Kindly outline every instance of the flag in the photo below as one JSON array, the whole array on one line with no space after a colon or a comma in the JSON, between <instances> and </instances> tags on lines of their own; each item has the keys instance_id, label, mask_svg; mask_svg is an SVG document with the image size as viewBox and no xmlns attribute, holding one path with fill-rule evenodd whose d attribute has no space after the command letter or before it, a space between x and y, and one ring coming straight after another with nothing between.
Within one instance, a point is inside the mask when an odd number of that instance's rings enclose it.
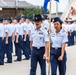
<instances>
[{"instance_id":1,"label":"flag","mask_svg":"<svg viewBox=\"0 0 76 75\"><path fill-rule=\"evenodd\" d=\"M47 11L48 2L50 2L50 0L44 0L44 7L43 5L44 11ZM60 1L58 0L54 0L58 2Z\"/></svg>"},{"instance_id":2,"label":"flag","mask_svg":"<svg viewBox=\"0 0 76 75\"><path fill-rule=\"evenodd\" d=\"M43 6L45 12L47 9L48 3L50 0L44 0L44 8Z\"/></svg>"}]
</instances>

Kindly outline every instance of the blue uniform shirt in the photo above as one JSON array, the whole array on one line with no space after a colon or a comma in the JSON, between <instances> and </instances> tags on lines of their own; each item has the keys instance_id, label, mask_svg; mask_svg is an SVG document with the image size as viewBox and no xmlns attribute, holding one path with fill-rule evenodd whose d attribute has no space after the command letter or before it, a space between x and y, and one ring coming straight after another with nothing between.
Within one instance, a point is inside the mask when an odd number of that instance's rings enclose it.
<instances>
[{"instance_id":1,"label":"blue uniform shirt","mask_svg":"<svg viewBox=\"0 0 76 75\"><path fill-rule=\"evenodd\" d=\"M4 26L1 22L0 24L0 37L3 37L4 35Z\"/></svg>"},{"instance_id":2,"label":"blue uniform shirt","mask_svg":"<svg viewBox=\"0 0 76 75\"><path fill-rule=\"evenodd\" d=\"M13 25L9 24L4 26L5 30L5 34L7 31L9 37L11 37L13 32ZM4 35L6 38L6 34Z\"/></svg>"},{"instance_id":3,"label":"blue uniform shirt","mask_svg":"<svg viewBox=\"0 0 76 75\"><path fill-rule=\"evenodd\" d=\"M25 22L24 21L24 25L28 28L26 28L26 32L28 35L28 33L31 29L29 25Z\"/></svg>"},{"instance_id":4,"label":"blue uniform shirt","mask_svg":"<svg viewBox=\"0 0 76 75\"><path fill-rule=\"evenodd\" d=\"M15 35L20 33L20 27L19 23L15 25L14 26L14 31Z\"/></svg>"},{"instance_id":5,"label":"blue uniform shirt","mask_svg":"<svg viewBox=\"0 0 76 75\"><path fill-rule=\"evenodd\" d=\"M44 20L43 23L42 27L44 27L48 32L49 28L49 24L48 20Z\"/></svg>"},{"instance_id":6,"label":"blue uniform shirt","mask_svg":"<svg viewBox=\"0 0 76 75\"><path fill-rule=\"evenodd\" d=\"M31 21L30 23L28 23L29 30L33 31L35 28L34 23L33 25Z\"/></svg>"},{"instance_id":7,"label":"blue uniform shirt","mask_svg":"<svg viewBox=\"0 0 76 75\"><path fill-rule=\"evenodd\" d=\"M35 29L31 32L30 41L33 41L33 45L31 46L37 47L41 47L45 46L45 42L48 41L48 34L46 30L42 27L41 28L37 30L38 29Z\"/></svg>"},{"instance_id":8,"label":"blue uniform shirt","mask_svg":"<svg viewBox=\"0 0 76 75\"><path fill-rule=\"evenodd\" d=\"M72 31L73 33L74 29L75 29L73 24L69 24L71 25L68 25L68 31Z\"/></svg>"},{"instance_id":9,"label":"blue uniform shirt","mask_svg":"<svg viewBox=\"0 0 76 75\"><path fill-rule=\"evenodd\" d=\"M68 38L65 31L63 30L62 30L58 33L55 32L57 31L52 32L51 35L51 39L52 47L57 48L61 48L62 47L62 43L67 42L68 42Z\"/></svg>"},{"instance_id":10,"label":"blue uniform shirt","mask_svg":"<svg viewBox=\"0 0 76 75\"><path fill-rule=\"evenodd\" d=\"M74 24L74 31L76 31L76 24Z\"/></svg>"},{"instance_id":11,"label":"blue uniform shirt","mask_svg":"<svg viewBox=\"0 0 76 75\"><path fill-rule=\"evenodd\" d=\"M18 34L23 35L24 35L24 31L26 31L27 34L27 25L26 25L23 23L21 23L20 28L20 33Z\"/></svg>"}]
</instances>

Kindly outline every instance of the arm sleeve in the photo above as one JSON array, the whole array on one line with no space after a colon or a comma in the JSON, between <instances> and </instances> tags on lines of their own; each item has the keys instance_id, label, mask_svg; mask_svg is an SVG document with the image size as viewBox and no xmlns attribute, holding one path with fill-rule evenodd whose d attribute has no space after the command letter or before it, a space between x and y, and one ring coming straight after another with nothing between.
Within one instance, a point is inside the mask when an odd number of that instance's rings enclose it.
<instances>
[{"instance_id":1,"label":"arm sleeve","mask_svg":"<svg viewBox=\"0 0 76 75\"><path fill-rule=\"evenodd\" d=\"M15 30L15 34L16 32L18 35L20 30L18 26Z\"/></svg>"},{"instance_id":2,"label":"arm sleeve","mask_svg":"<svg viewBox=\"0 0 76 75\"><path fill-rule=\"evenodd\" d=\"M33 38L31 34L29 40L32 41L33 41Z\"/></svg>"},{"instance_id":3,"label":"arm sleeve","mask_svg":"<svg viewBox=\"0 0 76 75\"><path fill-rule=\"evenodd\" d=\"M48 32L46 30L44 33L44 39L45 43L47 40L49 42Z\"/></svg>"},{"instance_id":4,"label":"arm sleeve","mask_svg":"<svg viewBox=\"0 0 76 75\"><path fill-rule=\"evenodd\" d=\"M32 37L33 33L31 32L29 40L32 41L33 41L33 35Z\"/></svg>"},{"instance_id":5,"label":"arm sleeve","mask_svg":"<svg viewBox=\"0 0 76 75\"><path fill-rule=\"evenodd\" d=\"M5 26L5 32L8 32L8 28L9 27Z\"/></svg>"},{"instance_id":6,"label":"arm sleeve","mask_svg":"<svg viewBox=\"0 0 76 75\"><path fill-rule=\"evenodd\" d=\"M62 43L68 42L68 37L66 33L64 33L64 37Z\"/></svg>"}]
</instances>

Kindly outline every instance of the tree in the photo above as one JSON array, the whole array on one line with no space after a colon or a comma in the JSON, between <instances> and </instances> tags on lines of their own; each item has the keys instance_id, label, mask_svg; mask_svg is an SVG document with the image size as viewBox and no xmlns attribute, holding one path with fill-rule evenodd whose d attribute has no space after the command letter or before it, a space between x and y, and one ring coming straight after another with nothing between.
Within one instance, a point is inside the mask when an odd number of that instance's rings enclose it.
<instances>
[{"instance_id":1,"label":"tree","mask_svg":"<svg viewBox=\"0 0 76 75\"><path fill-rule=\"evenodd\" d=\"M24 11L24 15L29 16L33 16L35 14L42 14L40 15L44 14L48 14L49 13L48 9L47 12L44 12L43 7L36 6L38 7L34 8L26 8Z\"/></svg>"}]
</instances>

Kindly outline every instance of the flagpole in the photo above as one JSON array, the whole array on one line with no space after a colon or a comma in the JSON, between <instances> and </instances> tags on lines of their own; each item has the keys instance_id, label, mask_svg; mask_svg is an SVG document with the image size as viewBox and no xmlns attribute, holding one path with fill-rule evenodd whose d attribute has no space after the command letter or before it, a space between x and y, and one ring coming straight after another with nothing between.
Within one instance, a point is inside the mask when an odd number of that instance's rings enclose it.
<instances>
[{"instance_id":1,"label":"flagpole","mask_svg":"<svg viewBox=\"0 0 76 75\"><path fill-rule=\"evenodd\" d=\"M56 16L58 16L58 2L56 2Z\"/></svg>"},{"instance_id":2,"label":"flagpole","mask_svg":"<svg viewBox=\"0 0 76 75\"><path fill-rule=\"evenodd\" d=\"M51 13L52 7L52 0L50 0L49 11L49 36L48 34L49 38L49 61L50 59L50 33L51 25L51 21L50 23L52 15L51 16L52 11ZM50 75L50 61L48 64L48 75Z\"/></svg>"}]
</instances>

